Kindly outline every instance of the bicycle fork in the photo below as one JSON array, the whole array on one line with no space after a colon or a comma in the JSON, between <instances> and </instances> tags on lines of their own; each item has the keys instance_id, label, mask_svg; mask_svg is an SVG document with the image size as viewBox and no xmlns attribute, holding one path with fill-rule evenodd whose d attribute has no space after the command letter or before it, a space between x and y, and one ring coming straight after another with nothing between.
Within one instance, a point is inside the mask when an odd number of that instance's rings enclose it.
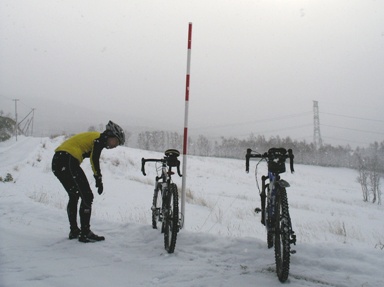
<instances>
[{"instance_id":1,"label":"bicycle fork","mask_svg":"<svg viewBox=\"0 0 384 287\"><path fill-rule=\"evenodd\" d=\"M256 213L260 213L261 211L261 222L264 226L268 226L266 224L265 212L266 194L266 186L265 182L268 177L264 176L262 176L262 189L260 194L261 202L261 210L260 208L256 208L255 211Z\"/></svg>"},{"instance_id":2,"label":"bicycle fork","mask_svg":"<svg viewBox=\"0 0 384 287\"><path fill-rule=\"evenodd\" d=\"M269 178L266 176L262 176L262 188L260 193L261 203L261 210L260 208L256 208L255 211L256 213L260 213L261 211L261 222L264 226L268 227L266 219L266 197L267 199L266 190L267 187L265 182Z\"/></svg>"},{"instance_id":3,"label":"bicycle fork","mask_svg":"<svg viewBox=\"0 0 384 287\"><path fill-rule=\"evenodd\" d=\"M261 223L266 227L268 232L273 232L275 228L274 227L274 222L271 220L274 218L275 208L275 202L276 194L275 184L273 180L267 185L266 180L270 178L267 176L262 176L262 187L260 195L261 201L261 209L256 207L255 212L257 213L261 212ZM290 239L290 244L296 245L296 236L294 230L293 232L290 216L284 221L286 221L284 225L289 229ZM282 179L278 179L277 184L285 188L290 186L288 182ZM268 204L266 209L266 201L268 197ZM293 249L290 253L296 253Z\"/></svg>"},{"instance_id":4,"label":"bicycle fork","mask_svg":"<svg viewBox=\"0 0 384 287\"><path fill-rule=\"evenodd\" d=\"M157 207L159 206L152 205L151 207L151 211L155 212L157 218L159 222L162 222L163 220L162 207ZM159 188L156 182L156 186L154 190L154 198L156 198L160 195L158 195L159 191L161 192L160 196L162 196L162 192Z\"/></svg>"}]
</instances>

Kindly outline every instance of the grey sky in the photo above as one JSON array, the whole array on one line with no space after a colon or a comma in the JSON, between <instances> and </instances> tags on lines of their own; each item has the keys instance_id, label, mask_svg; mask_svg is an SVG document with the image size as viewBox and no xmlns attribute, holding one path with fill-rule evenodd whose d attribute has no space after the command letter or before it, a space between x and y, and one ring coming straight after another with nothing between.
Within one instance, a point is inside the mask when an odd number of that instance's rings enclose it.
<instances>
[{"instance_id":1,"label":"grey sky","mask_svg":"<svg viewBox=\"0 0 384 287\"><path fill-rule=\"evenodd\" d=\"M362 145L370 142L384 140L384 117L382 111L384 103L384 1L366 0L236 0L195 0L191 1L169 0L113 0L109 1L85 0L1 0L0 8L0 111L14 113L14 98L20 99L20 118L28 112L28 108L36 108L36 117L55 126L49 130L66 130L59 125L70 120L96 124L115 118L123 125L143 125L156 127L158 123L170 122L170 128L182 130L184 122L184 105L188 23L193 22L189 129L191 135L205 134L214 139L220 136L247 137L250 133L263 134L267 137L278 135L311 142L313 137L313 100L319 101L321 132L324 143ZM66 107L72 105L82 107L85 111L69 113ZM96 117L90 110L103 111ZM56 104L53 112L48 100Z\"/></svg>"}]
</instances>

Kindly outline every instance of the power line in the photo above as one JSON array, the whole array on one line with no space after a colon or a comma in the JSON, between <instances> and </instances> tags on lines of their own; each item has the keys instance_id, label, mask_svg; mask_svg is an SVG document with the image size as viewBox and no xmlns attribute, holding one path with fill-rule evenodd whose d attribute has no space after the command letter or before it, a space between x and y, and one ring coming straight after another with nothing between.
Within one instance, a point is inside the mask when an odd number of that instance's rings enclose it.
<instances>
[{"instance_id":1,"label":"power line","mask_svg":"<svg viewBox=\"0 0 384 287\"><path fill-rule=\"evenodd\" d=\"M384 135L384 133L380 132L376 132L363 130L348 128L345 128L336 126L328 125L321 124L321 126L324 126L329 127L342 129L354 131L359 132L370 133L375 134Z\"/></svg>"},{"instance_id":2,"label":"power line","mask_svg":"<svg viewBox=\"0 0 384 287\"><path fill-rule=\"evenodd\" d=\"M336 103L334 99L332 102L325 101L321 101L322 106L324 106L324 105L328 107L329 106L333 107L338 106L342 106L343 108L347 107L352 108L357 108L360 110L364 109L367 110L371 111L373 110L377 110L379 111L381 109L380 106L376 105L364 105L358 104L360 105L354 105L344 101L337 102Z\"/></svg>"},{"instance_id":3,"label":"power line","mask_svg":"<svg viewBox=\"0 0 384 287\"><path fill-rule=\"evenodd\" d=\"M265 130L261 131L258 131L257 134L260 135L268 134L277 132L290 130L303 128L306 127L312 127L312 124L303 124L305 125L294 126L281 128L272 130L272 129ZM232 137L240 137L249 136L255 133L251 131L250 132L246 134L242 134L232 135ZM213 136L209 135L211 136L207 136L207 138L212 139L218 139L224 137L225 139L225 136L221 135ZM305 138L309 138L309 135L308 137ZM301 138L303 138L302 136Z\"/></svg>"},{"instance_id":4,"label":"power line","mask_svg":"<svg viewBox=\"0 0 384 287\"><path fill-rule=\"evenodd\" d=\"M269 133L283 131L295 129L306 127L312 126L312 124L306 124L304 125L294 126L281 128L272 130L272 129L267 130L259 132L260 133Z\"/></svg>"},{"instance_id":5,"label":"power line","mask_svg":"<svg viewBox=\"0 0 384 287\"><path fill-rule=\"evenodd\" d=\"M204 126L205 127L190 128L195 130L200 129L221 128L225 128L229 127L240 126L259 123L263 123L267 122L280 120L298 117L300 117L305 115L312 114L312 111L308 112L305 112L297 114L287 115L271 118L262 119L244 122L235 123L222 125Z\"/></svg>"},{"instance_id":6,"label":"power line","mask_svg":"<svg viewBox=\"0 0 384 287\"><path fill-rule=\"evenodd\" d=\"M6 96L2 94L0 94L0 97L6 98L8 100L13 101L13 99Z\"/></svg>"},{"instance_id":7,"label":"power line","mask_svg":"<svg viewBox=\"0 0 384 287\"><path fill-rule=\"evenodd\" d=\"M324 114L336 116L340 117L349 118L361 120L371 121L380 122L384 122L384 120L371 119L358 117L350 116L346 115L342 115L330 113L323 112L319 112L319 113Z\"/></svg>"},{"instance_id":8,"label":"power line","mask_svg":"<svg viewBox=\"0 0 384 287\"><path fill-rule=\"evenodd\" d=\"M369 144L369 142L365 142L353 140L349 140L338 138L330 137L326 137L326 136L323 138L334 140L341 141L349 143L364 144Z\"/></svg>"}]
</instances>

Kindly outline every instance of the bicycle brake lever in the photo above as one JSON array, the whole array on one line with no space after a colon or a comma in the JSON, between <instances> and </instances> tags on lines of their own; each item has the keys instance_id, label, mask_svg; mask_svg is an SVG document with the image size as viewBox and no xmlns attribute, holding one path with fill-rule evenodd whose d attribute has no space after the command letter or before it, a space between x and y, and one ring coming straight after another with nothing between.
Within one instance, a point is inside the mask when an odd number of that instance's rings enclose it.
<instances>
[{"instance_id":1,"label":"bicycle brake lever","mask_svg":"<svg viewBox=\"0 0 384 287\"><path fill-rule=\"evenodd\" d=\"M291 173L292 173L296 172L294 170L294 156L291 148L290 150L289 148L288 152L290 160L290 167Z\"/></svg>"},{"instance_id":2,"label":"bicycle brake lever","mask_svg":"<svg viewBox=\"0 0 384 287\"><path fill-rule=\"evenodd\" d=\"M249 173L249 161L251 153L252 150L249 148L248 147L246 154L246 173Z\"/></svg>"},{"instance_id":3,"label":"bicycle brake lever","mask_svg":"<svg viewBox=\"0 0 384 287\"><path fill-rule=\"evenodd\" d=\"M182 174L180 172L180 165L177 165L177 172L180 177L182 177Z\"/></svg>"},{"instance_id":4,"label":"bicycle brake lever","mask_svg":"<svg viewBox=\"0 0 384 287\"><path fill-rule=\"evenodd\" d=\"M142 158L142 165L141 170L144 176L146 176L145 169L145 160L146 159Z\"/></svg>"}]
</instances>

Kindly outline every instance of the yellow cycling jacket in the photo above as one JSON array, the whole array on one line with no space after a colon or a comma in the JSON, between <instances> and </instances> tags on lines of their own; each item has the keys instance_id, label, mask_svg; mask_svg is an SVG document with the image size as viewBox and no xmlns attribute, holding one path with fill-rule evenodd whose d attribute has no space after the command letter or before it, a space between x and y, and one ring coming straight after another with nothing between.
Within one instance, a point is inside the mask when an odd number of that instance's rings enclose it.
<instances>
[{"instance_id":1,"label":"yellow cycling jacket","mask_svg":"<svg viewBox=\"0 0 384 287\"><path fill-rule=\"evenodd\" d=\"M78 160L80 165L82 163L83 159L89 157L93 171L95 176L101 176L99 161L101 151L106 145L106 138L101 141L101 133L97 132L85 132L73 136L62 143L59 147L55 149L55 152L63 151L68 153Z\"/></svg>"}]
</instances>

